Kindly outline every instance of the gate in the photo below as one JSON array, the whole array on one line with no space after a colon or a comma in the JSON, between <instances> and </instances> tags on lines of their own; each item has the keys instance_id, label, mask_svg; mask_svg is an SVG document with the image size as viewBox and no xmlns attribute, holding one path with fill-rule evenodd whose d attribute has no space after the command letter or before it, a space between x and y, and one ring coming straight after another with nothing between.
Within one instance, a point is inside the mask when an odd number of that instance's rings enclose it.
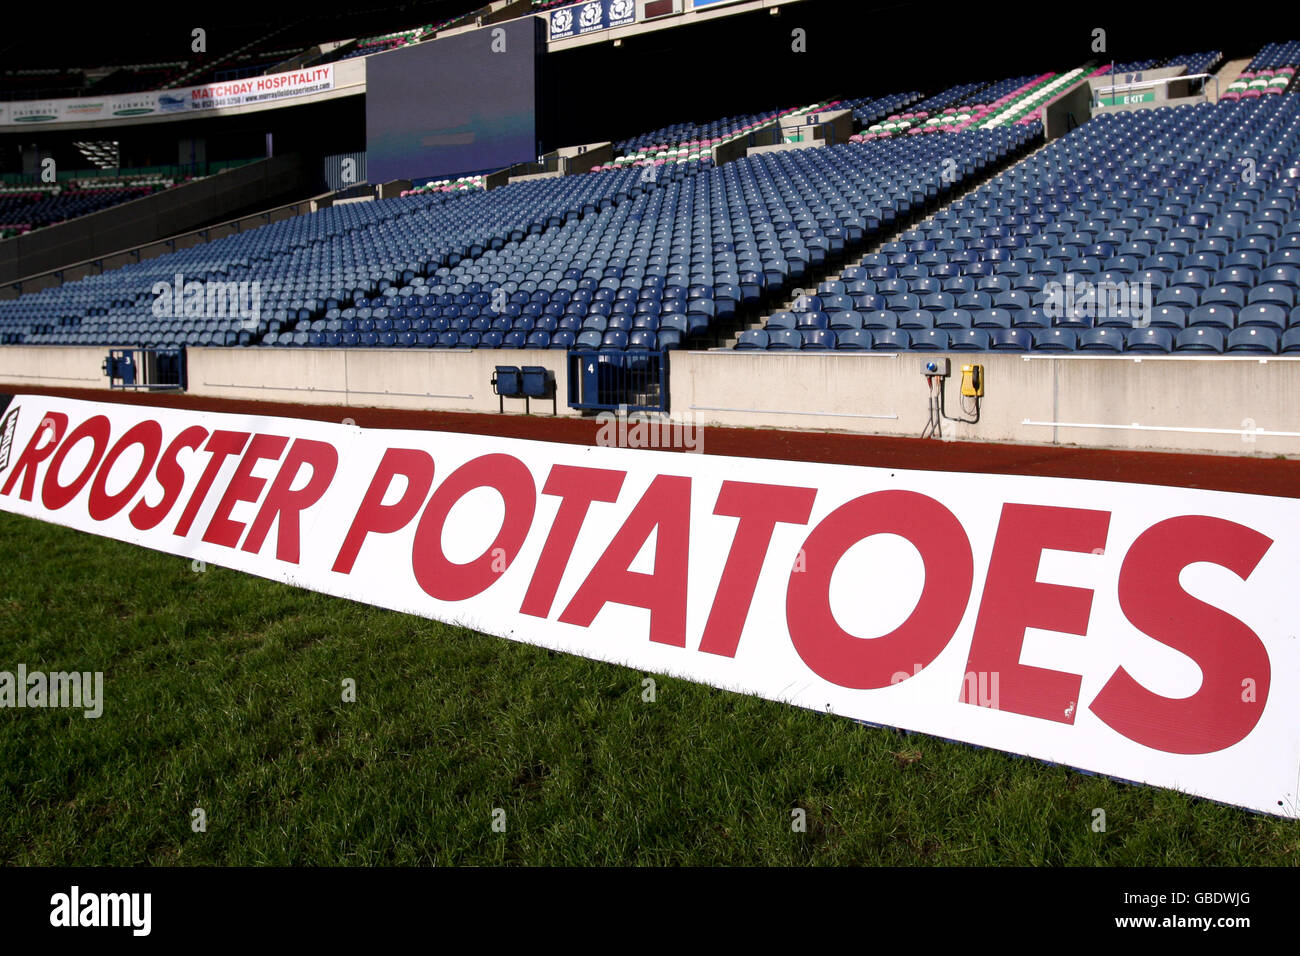
<instances>
[{"instance_id":1,"label":"gate","mask_svg":"<svg viewBox=\"0 0 1300 956\"><path fill-rule=\"evenodd\" d=\"M186 353L184 348L138 348L134 349L111 349L102 366L104 374L110 377L110 389L185 390L187 386Z\"/></svg>"},{"instance_id":2,"label":"gate","mask_svg":"<svg viewBox=\"0 0 1300 956\"><path fill-rule=\"evenodd\" d=\"M668 356L666 352L647 350L571 350L568 357L569 404L572 408L584 410L617 410L622 407L630 411L650 411L665 412L669 411Z\"/></svg>"}]
</instances>

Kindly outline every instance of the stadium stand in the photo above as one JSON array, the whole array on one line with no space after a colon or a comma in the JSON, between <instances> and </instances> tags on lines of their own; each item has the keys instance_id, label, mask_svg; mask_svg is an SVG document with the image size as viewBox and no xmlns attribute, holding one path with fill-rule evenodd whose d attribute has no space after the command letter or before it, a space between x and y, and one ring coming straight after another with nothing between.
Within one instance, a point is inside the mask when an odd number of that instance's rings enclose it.
<instances>
[{"instance_id":1,"label":"stadium stand","mask_svg":"<svg viewBox=\"0 0 1300 956\"><path fill-rule=\"evenodd\" d=\"M102 210L152 193L172 185L172 181L149 177L133 177L117 184L75 180L53 188L22 186L10 187L0 186L0 234L5 238Z\"/></svg>"},{"instance_id":2,"label":"stadium stand","mask_svg":"<svg viewBox=\"0 0 1300 956\"><path fill-rule=\"evenodd\" d=\"M866 142L883 137L934 132L956 132L978 124L989 128L1014 122L1029 123L1034 121L1039 107L1079 79L1083 72L1079 69L1066 74L1047 73L1041 76L1026 76L1011 78L990 84L978 83L960 85L915 105L907 112L893 113L882 120L859 118L868 128L852 138L857 142Z\"/></svg>"},{"instance_id":3,"label":"stadium stand","mask_svg":"<svg viewBox=\"0 0 1300 956\"><path fill-rule=\"evenodd\" d=\"M736 349L958 349L1121 351L1280 351L1294 348L1300 227L1295 208L1300 101L1282 96L1300 62L1300 42L1265 45L1219 104L1102 114L1008 169L1042 135L1041 108L1107 66L956 84L924 98L918 91L845 99L667 126L615 143L616 158L587 174L489 189L483 175L428 181L393 198L339 206L0 303L0 334L6 344L517 347L668 348L735 340ZM155 186L125 183L0 191L0 226L10 235L121 203ZM847 108L862 131L845 145L752 155L715 167L713 150L790 116ZM156 315L156 286L179 274L191 280L258 285L262 317ZM1148 326L1054 310L1047 283L1142 283L1151 288L1155 315ZM167 68L172 86L228 70L263 70L302 49L302 34L285 27L245 38L233 51L207 64L121 67L123 76ZM418 41L471 15L459 14L446 21L346 42L315 62L376 54ZM1223 60L1220 51L1118 63L1115 74L1180 64L1201 73ZM737 328L789 294L797 283L815 287L753 328ZM1255 161L1255 180L1243 187L1234 165L1241 157ZM1000 174L940 209L936 207L994 170Z\"/></svg>"},{"instance_id":4,"label":"stadium stand","mask_svg":"<svg viewBox=\"0 0 1300 956\"><path fill-rule=\"evenodd\" d=\"M624 171L519 184L489 193L440 193L337 206L258 229L0 303L0 327L8 343L91 344L114 341L151 346L186 344L263 344L417 345L387 325L356 330L366 334L349 338L311 340L305 322L335 320L332 311L350 302L369 309L368 297L392 288L400 298L415 294L411 279L454 266L463 258L481 256L489 247L515 241L641 191L636 171ZM258 282L262 320L249 328L240 317L227 315L202 320L154 315L157 282L169 283L179 273L189 281Z\"/></svg>"},{"instance_id":5,"label":"stadium stand","mask_svg":"<svg viewBox=\"0 0 1300 956\"><path fill-rule=\"evenodd\" d=\"M1270 69L1275 70L1280 67L1300 67L1300 41L1293 40L1284 42L1270 42L1265 45L1249 64L1248 69L1254 71Z\"/></svg>"},{"instance_id":6,"label":"stadium stand","mask_svg":"<svg viewBox=\"0 0 1300 956\"><path fill-rule=\"evenodd\" d=\"M737 347L881 349L986 348L1020 350L1263 352L1295 351L1300 344L1300 310L1293 308L1300 283L1300 217L1296 202L1300 165L1300 100L1290 97L1239 103L1205 104L1100 115L857 262L790 310L771 315L764 328L745 331ZM1147 287L1156 306L1147 317L1052 301L1047 282L1083 289L1083 283ZM801 344L789 332L802 330L824 332ZM1243 181L1242 159L1253 162L1253 180Z\"/></svg>"},{"instance_id":7,"label":"stadium stand","mask_svg":"<svg viewBox=\"0 0 1300 956\"><path fill-rule=\"evenodd\" d=\"M860 125L869 126L880 121L920 100L921 94L914 91L879 97L868 97L844 100L843 105L853 111L855 121Z\"/></svg>"},{"instance_id":8,"label":"stadium stand","mask_svg":"<svg viewBox=\"0 0 1300 956\"><path fill-rule=\"evenodd\" d=\"M672 331L689 337L798 277L940 192L939 153L957 155L963 176L1009 155L1028 135L998 131L947 141L881 143L754 157L705 173L698 163L676 164L649 184L633 169L515 185L492 193L434 194L367 204L364 214L343 206L300 219L64 286L61 296L43 292L0 307L9 341L80 343L111 341L157 345L265 342L271 345L459 345L498 342L459 333L507 332L504 328L469 328L473 320L532 319L534 324L512 323L510 332L532 332L549 306L557 321L574 314L572 294L587 308L572 331L631 332L635 316L672 316ZM179 271L191 278L214 278L221 260L233 263L221 280L260 281L274 294L265 328L247 329L151 321L152 295L143 290ZM415 319L428 319L429 297L490 296L501 289L512 299L485 313L486 302L440 303L431 328L349 328L346 307L367 309L370 295L399 285L398 293L421 298ZM84 304L55 325L31 324L45 305L41 297ZM627 314L627 329L597 329L593 318ZM655 347L678 345L681 336L655 336ZM622 336L601 336L601 347L628 345ZM678 234L687 215L695 218L693 237ZM419 261L416 251L442 250L438 259ZM727 211L736 207L749 209L744 218ZM268 254L288 243L293 250ZM659 332L646 321L642 332Z\"/></svg>"},{"instance_id":9,"label":"stadium stand","mask_svg":"<svg viewBox=\"0 0 1300 956\"><path fill-rule=\"evenodd\" d=\"M8 69L0 73L0 101L53 98L79 95L85 87L85 74L80 70L71 70L60 68L34 68L30 69Z\"/></svg>"},{"instance_id":10,"label":"stadium stand","mask_svg":"<svg viewBox=\"0 0 1300 956\"><path fill-rule=\"evenodd\" d=\"M795 280L941 192L939 158L955 155L961 177L1003 160L1028 139L1028 130L976 132L953 141L907 140L757 156L706 172L698 163L675 164L649 184L633 169L519 184L490 192L438 193L339 207L87 279L0 305L0 324L9 342L83 344L431 345L521 345L533 331L573 331L560 344L673 347ZM191 279L257 282L267 290L269 321L243 329L237 319L177 322L152 315L154 285L179 272ZM395 288L385 299L411 299L394 325L386 303L376 325L370 298ZM57 324L38 321L57 301L64 311Z\"/></svg>"}]
</instances>

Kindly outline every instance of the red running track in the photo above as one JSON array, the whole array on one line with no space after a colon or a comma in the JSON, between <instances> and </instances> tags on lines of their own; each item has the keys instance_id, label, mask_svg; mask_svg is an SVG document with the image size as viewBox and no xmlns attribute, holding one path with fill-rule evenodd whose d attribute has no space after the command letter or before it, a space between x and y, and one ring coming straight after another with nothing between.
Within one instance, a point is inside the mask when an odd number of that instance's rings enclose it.
<instances>
[{"instance_id":1,"label":"red running track","mask_svg":"<svg viewBox=\"0 0 1300 956\"><path fill-rule=\"evenodd\" d=\"M1300 498L1300 460L1222 455L1202 455L1038 445L955 442L837 433L709 427L704 434L703 450L706 454L962 473L1013 474L1115 481ZM360 427L457 432L595 446L601 424L594 419L552 417L548 414L505 415L295 404L195 397L187 394L6 386L22 394L46 394L84 400L339 422L348 417Z\"/></svg>"}]
</instances>

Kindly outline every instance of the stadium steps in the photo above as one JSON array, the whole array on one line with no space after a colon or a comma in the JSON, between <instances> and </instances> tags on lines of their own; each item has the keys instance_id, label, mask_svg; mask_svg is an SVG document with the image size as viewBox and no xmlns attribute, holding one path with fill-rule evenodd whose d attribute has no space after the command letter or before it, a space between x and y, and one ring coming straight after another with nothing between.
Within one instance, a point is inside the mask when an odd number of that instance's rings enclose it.
<instances>
[{"instance_id":1,"label":"stadium steps","mask_svg":"<svg viewBox=\"0 0 1300 956\"><path fill-rule=\"evenodd\" d=\"M821 268L812 272L805 278L802 292L795 290L790 297L774 306L762 306L744 315L738 314L730 328L721 329L714 337L713 349L734 349L742 332L751 329L762 329L771 315L784 311L795 311L794 306L801 294L812 294L822 282L840 279L845 268L859 263L863 257L879 252L885 244L895 241L900 235L929 221L949 207L953 203L962 199L985 183L1035 155L1051 143L1044 142L1018 155L1014 155L1001 165L991 167L982 174L966 182L937 205L915 211L905 219L897 220L891 229L879 234L847 258L843 257L834 262L829 261Z\"/></svg>"},{"instance_id":2,"label":"stadium steps","mask_svg":"<svg viewBox=\"0 0 1300 956\"><path fill-rule=\"evenodd\" d=\"M238 56L255 48L259 45L272 39L300 21L294 21L283 23L267 33L257 37L223 55L202 62L163 85L162 89L173 89L194 84L201 77L207 74L214 76L216 71L223 68L232 68Z\"/></svg>"},{"instance_id":3,"label":"stadium steps","mask_svg":"<svg viewBox=\"0 0 1300 956\"><path fill-rule=\"evenodd\" d=\"M1206 83L1205 89L1209 102L1218 102L1218 95L1226 91L1229 87L1247 68L1252 59L1247 57L1229 61L1215 74L1218 81L1218 88L1212 83Z\"/></svg>"}]
</instances>

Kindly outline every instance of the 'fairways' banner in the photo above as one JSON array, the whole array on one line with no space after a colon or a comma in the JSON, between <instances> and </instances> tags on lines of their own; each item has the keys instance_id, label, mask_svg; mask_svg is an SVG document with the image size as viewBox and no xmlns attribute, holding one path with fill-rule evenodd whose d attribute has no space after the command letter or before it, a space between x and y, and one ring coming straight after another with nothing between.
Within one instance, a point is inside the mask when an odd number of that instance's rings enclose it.
<instances>
[{"instance_id":1,"label":"'fairways' banner","mask_svg":"<svg viewBox=\"0 0 1300 956\"><path fill-rule=\"evenodd\" d=\"M1300 500L1093 481L910 471L581 446L460 434L361 429L347 425L18 396L0 424L0 508L97 534L533 644L874 722L1001 749L1296 818L1300 752Z\"/></svg>"}]
</instances>

